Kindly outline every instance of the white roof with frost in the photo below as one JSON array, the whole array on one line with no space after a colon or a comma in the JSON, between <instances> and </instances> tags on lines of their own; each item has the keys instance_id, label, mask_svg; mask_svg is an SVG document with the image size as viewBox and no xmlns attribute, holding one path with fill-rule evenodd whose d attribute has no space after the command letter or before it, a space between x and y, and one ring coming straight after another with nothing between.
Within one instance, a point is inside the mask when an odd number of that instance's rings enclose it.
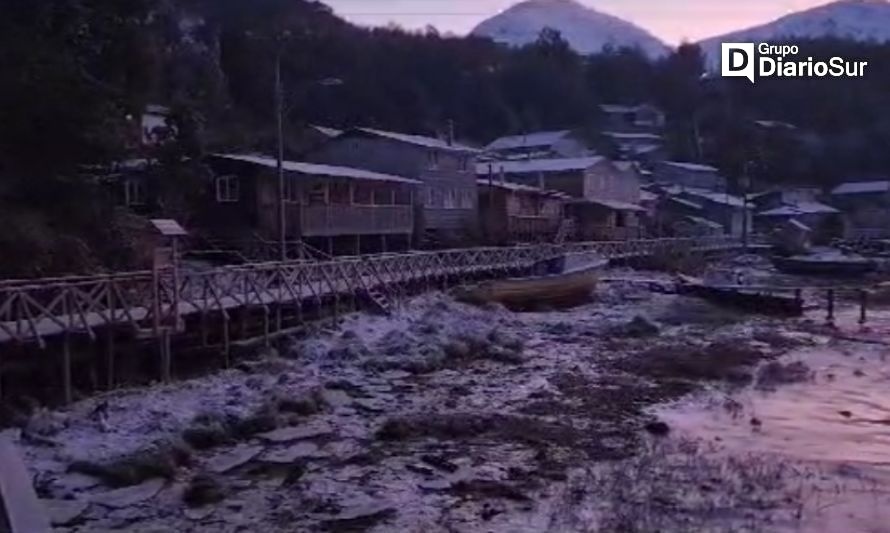
<instances>
[{"instance_id":1,"label":"white roof with frost","mask_svg":"<svg viewBox=\"0 0 890 533\"><path fill-rule=\"evenodd\" d=\"M571 130L561 130L557 131L536 132L527 134L502 137L497 139L489 144L486 148L487 151L496 151L523 148L528 148L552 146L571 134Z\"/></svg>"},{"instance_id":2,"label":"white roof with frost","mask_svg":"<svg viewBox=\"0 0 890 533\"><path fill-rule=\"evenodd\" d=\"M413 184L419 184L419 181L403 177L384 174L356 168L290 161L283 161L284 171L301 173L305 175L351 179L355 180L378 181ZM252 155L224 154L213 154L213 157L250 164L272 169L277 169L277 160L271 157Z\"/></svg>"},{"instance_id":3,"label":"white roof with frost","mask_svg":"<svg viewBox=\"0 0 890 533\"><path fill-rule=\"evenodd\" d=\"M849 182L842 184L834 189L831 194L838 195L850 194L881 193L890 192L890 181L880 181Z\"/></svg>"},{"instance_id":4,"label":"white roof with frost","mask_svg":"<svg viewBox=\"0 0 890 533\"><path fill-rule=\"evenodd\" d=\"M488 174L490 166L494 174L498 174L502 171L507 174L519 174L575 171L586 170L606 160L603 156L591 156L593 157L541 159L509 161L501 161L477 164L476 169L477 175L484 176Z\"/></svg>"}]
</instances>

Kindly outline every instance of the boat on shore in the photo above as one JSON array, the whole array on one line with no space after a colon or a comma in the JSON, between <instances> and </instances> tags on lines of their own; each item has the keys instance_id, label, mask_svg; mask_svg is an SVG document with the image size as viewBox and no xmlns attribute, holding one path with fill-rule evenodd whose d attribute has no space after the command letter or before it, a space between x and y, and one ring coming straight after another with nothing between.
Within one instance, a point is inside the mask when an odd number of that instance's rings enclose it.
<instances>
[{"instance_id":1,"label":"boat on shore","mask_svg":"<svg viewBox=\"0 0 890 533\"><path fill-rule=\"evenodd\" d=\"M804 315L804 303L798 294L777 288L761 287L754 287L742 285L718 285L705 283L701 280L681 275L678 284L678 293L690 296L697 297L721 306L734 308L742 311L767 315L792 317Z\"/></svg>"},{"instance_id":2,"label":"boat on shore","mask_svg":"<svg viewBox=\"0 0 890 533\"><path fill-rule=\"evenodd\" d=\"M529 277L489 281L458 289L456 295L459 300L474 304L499 303L512 310L524 311L548 307L569 307L589 301L598 283L600 272L608 265L609 261L598 256L592 257L588 254L567 254L566 256L547 262L546 269L553 273Z\"/></svg>"},{"instance_id":3,"label":"boat on shore","mask_svg":"<svg viewBox=\"0 0 890 533\"><path fill-rule=\"evenodd\" d=\"M837 253L829 254L815 254L786 257L776 256L772 258L773 265L780 271L787 274L848 277L863 275L877 270L878 265L876 261L857 255L846 255Z\"/></svg>"}]
</instances>

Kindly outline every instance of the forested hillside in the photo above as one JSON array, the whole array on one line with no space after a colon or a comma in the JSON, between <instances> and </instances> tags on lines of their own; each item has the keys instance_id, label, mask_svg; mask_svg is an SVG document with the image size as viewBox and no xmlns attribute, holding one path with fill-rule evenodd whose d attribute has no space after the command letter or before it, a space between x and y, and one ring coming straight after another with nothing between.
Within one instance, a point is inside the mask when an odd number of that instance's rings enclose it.
<instances>
[{"instance_id":1,"label":"forested hillside","mask_svg":"<svg viewBox=\"0 0 890 533\"><path fill-rule=\"evenodd\" d=\"M45 274L127 266L126 215L114 207L95 170L118 160L156 158L165 193L164 210L188 223L188 199L205 179L199 156L212 149L273 151L274 67L280 54L288 103L288 148L295 157L302 124L313 123L339 127L362 125L426 134L443 133L451 120L461 140L483 143L498 135L545 128L575 127L585 131L595 143L599 103L656 102L669 113L669 145L677 158L711 161L735 178L746 164L764 180L813 180L823 184L850 176L890 170L890 47L833 41L810 43L821 52L871 61L865 80L774 80L757 83L702 79L704 61L698 48L686 46L657 63L634 50L617 50L586 58L575 54L556 32L545 32L537 43L514 51L484 39L441 36L433 30L412 34L396 28L368 29L354 27L335 17L324 4L299 0L2 0L4 17L0 18L0 224L0 256L21 258L1 261L0 276ZM139 113L150 102L172 107L178 137L162 148L142 149L132 132ZM772 149L759 141L749 119L785 120L799 126L798 142ZM343 81L334 87L313 82L331 77ZM697 146L695 130L705 142Z\"/></svg>"}]
</instances>

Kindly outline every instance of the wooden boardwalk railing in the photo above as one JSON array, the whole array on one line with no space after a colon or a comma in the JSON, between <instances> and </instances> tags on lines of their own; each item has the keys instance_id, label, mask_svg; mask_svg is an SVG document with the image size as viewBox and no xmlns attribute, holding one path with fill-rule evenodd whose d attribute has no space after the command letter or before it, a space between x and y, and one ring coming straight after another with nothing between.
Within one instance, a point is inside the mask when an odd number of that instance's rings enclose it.
<instances>
[{"instance_id":1,"label":"wooden boardwalk railing","mask_svg":"<svg viewBox=\"0 0 890 533\"><path fill-rule=\"evenodd\" d=\"M161 330L177 330L185 317L218 313L226 317L234 309L248 307L276 313L278 324L283 306L292 306L297 313L305 303L376 289L398 292L409 283L425 283L437 287L473 276L507 274L529 269L538 262L569 253L597 253L608 259L639 257L676 249L704 251L740 247L738 240L722 238L670 239L533 245L501 248L477 248L336 258L319 262L269 262L190 272L180 271L176 277L168 270L155 277L151 272L120 273L102 276L0 281L0 344L34 342L43 347L47 338L73 333L95 337L96 330L108 327L127 327L145 335L159 335Z\"/></svg>"}]
</instances>

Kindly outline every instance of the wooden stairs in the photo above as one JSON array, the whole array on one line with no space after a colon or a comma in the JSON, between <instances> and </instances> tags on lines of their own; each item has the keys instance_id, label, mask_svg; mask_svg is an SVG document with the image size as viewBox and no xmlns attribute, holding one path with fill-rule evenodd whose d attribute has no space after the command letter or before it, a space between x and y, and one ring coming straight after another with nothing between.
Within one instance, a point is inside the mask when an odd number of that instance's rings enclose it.
<instances>
[{"instance_id":1,"label":"wooden stairs","mask_svg":"<svg viewBox=\"0 0 890 533\"><path fill-rule=\"evenodd\" d=\"M560 245L563 244L572 237L573 237L576 231L576 223L574 218L564 218L560 223L556 234L554 238L554 244Z\"/></svg>"}]
</instances>

